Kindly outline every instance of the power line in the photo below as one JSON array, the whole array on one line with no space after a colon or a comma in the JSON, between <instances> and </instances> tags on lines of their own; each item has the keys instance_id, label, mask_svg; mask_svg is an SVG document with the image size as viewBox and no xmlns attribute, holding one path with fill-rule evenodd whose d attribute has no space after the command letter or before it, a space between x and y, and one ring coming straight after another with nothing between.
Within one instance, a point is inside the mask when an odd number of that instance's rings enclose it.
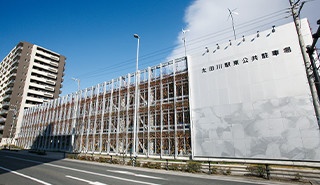
<instances>
[{"instance_id":1,"label":"power line","mask_svg":"<svg viewBox=\"0 0 320 185\"><path fill-rule=\"evenodd\" d=\"M110 66L108 66L89 72L78 75L75 76L78 77L83 77L90 78L102 76L104 75L118 72L126 69L130 69L133 67L127 67L134 64L135 58L132 58ZM168 54L168 52L172 51L172 49L182 49L180 48L184 47L179 44L174 44L172 46L146 54L140 57L140 61L144 61L143 62L141 66L145 66L156 61L159 63L159 60L166 58ZM240 24L237 26L239 30L243 29L264 21L269 20L276 17L279 17L280 15L286 13L283 11L288 9L282 9L272 13L253 19ZM193 39L189 40L189 46L191 46L204 41L208 39L209 38L221 36L226 34L229 32L229 28L226 28L219 31L201 36ZM154 59L156 60L148 60L158 56L162 56L159 58ZM261 25L254 28L258 28L261 28ZM224 40L225 40L230 37L225 37ZM167 54L166 57L162 57L166 54ZM252 27L249 31L251 31L253 29ZM245 32L242 32L238 34L242 34ZM189 50L193 52L194 49ZM223 40L222 38L218 41ZM125 66L127 68L122 68ZM120 69L118 70L113 70L115 69Z\"/></svg>"}]
</instances>

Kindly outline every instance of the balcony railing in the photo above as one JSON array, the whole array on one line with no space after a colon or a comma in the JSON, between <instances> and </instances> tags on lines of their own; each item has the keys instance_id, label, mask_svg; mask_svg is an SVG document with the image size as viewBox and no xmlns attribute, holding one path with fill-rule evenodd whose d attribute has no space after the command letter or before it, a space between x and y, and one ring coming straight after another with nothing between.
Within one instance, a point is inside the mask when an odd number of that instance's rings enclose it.
<instances>
[{"instance_id":1,"label":"balcony railing","mask_svg":"<svg viewBox=\"0 0 320 185\"><path fill-rule=\"evenodd\" d=\"M6 118L0 118L0 123L4 123L6 120Z\"/></svg>"},{"instance_id":2,"label":"balcony railing","mask_svg":"<svg viewBox=\"0 0 320 185\"><path fill-rule=\"evenodd\" d=\"M7 95L3 97L3 100L7 100L10 99L11 95Z\"/></svg>"},{"instance_id":3,"label":"balcony railing","mask_svg":"<svg viewBox=\"0 0 320 185\"><path fill-rule=\"evenodd\" d=\"M4 115L8 113L8 110L2 110L1 112L0 110L0 115Z\"/></svg>"},{"instance_id":4,"label":"balcony railing","mask_svg":"<svg viewBox=\"0 0 320 185\"><path fill-rule=\"evenodd\" d=\"M7 94L11 92L12 92L13 88L12 86L11 88L7 88L4 93Z\"/></svg>"}]
</instances>

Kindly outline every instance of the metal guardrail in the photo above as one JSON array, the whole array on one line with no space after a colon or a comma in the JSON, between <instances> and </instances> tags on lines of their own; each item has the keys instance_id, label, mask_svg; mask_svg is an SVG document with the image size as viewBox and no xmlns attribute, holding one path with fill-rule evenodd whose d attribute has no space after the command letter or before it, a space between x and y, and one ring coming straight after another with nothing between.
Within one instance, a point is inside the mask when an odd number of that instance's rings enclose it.
<instances>
[{"instance_id":1,"label":"metal guardrail","mask_svg":"<svg viewBox=\"0 0 320 185\"><path fill-rule=\"evenodd\" d=\"M80 154L78 155L74 154L70 154L66 157L73 158L83 160L89 160L114 164L130 165L135 166L151 168L171 170L178 171L182 171L203 173L212 174L226 175L247 176L252 176L264 178L269 179L286 179L299 181L300 180L315 180L320 181L320 168L318 167L310 168L312 167L304 167L292 165L284 165L278 164L278 165L247 163L228 163L224 162L196 161L182 161L160 160L147 159L135 158L128 158L120 156L107 156L84 154Z\"/></svg>"}]
</instances>

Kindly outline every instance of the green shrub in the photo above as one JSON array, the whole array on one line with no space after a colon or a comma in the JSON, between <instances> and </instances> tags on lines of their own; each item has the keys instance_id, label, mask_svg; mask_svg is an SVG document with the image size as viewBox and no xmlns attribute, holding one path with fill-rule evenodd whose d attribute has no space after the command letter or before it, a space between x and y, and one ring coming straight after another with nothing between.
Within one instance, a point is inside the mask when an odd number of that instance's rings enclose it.
<instances>
[{"instance_id":1,"label":"green shrub","mask_svg":"<svg viewBox=\"0 0 320 185\"><path fill-rule=\"evenodd\" d=\"M199 163L193 162L189 162L187 163L187 167L186 171L189 172L193 173L198 172L202 171L201 170L201 164Z\"/></svg>"},{"instance_id":2,"label":"green shrub","mask_svg":"<svg viewBox=\"0 0 320 185\"><path fill-rule=\"evenodd\" d=\"M215 167L211 167L210 170L209 174L217 174L218 172L217 173L217 168Z\"/></svg>"},{"instance_id":3,"label":"green shrub","mask_svg":"<svg viewBox=\"0 0 320 185\"><path fill-rule=\"evenodd\" d=\"M250 173L251 175L260 177L264 177L266 173L266 169L264 165L257 165L253 166L248 166L247 169Z\"/></svg>"},{"instance_id":4,"label":"green shrub","mask_svg":"<svg viewBox=\"0 0 320 185\"><path fill-rule=\"evenodd\" d=\"M181 171L189 172L188 171L188 166L186 165L179 165Z\"/></svg>"},{"instance_id":5,"label":"green shrub","mask_svg":"<svg viewBox=\"0 0 320 185\"><path fill-rule=\"evenodd\" d=\"M171 164L173 165L169 165L168 168L169 170L178 171L179 169L179 165L175 164Z\"/></svg>"},{"instance_id":6,"label":"green shrub","mask_svg":"<svg viewBox=\"0 0 320 185\"><path fill-rule=\"evenodd\" d=\"M95 160L94 159L94 157L90 156L86 156L86 160L91 161Z\"/></svg>"},{"instance_id":7,"label":"green shrub","mask_svg":"<svg viewBox=\"0 0 320 185\"><path fill-rule=\"evenodd\" d=\"M75 159L75 155L71 155L73 154L69 155L66 155L66 158L73 159Z\"/></svg>"},{"instance_id":8,"label":"green shrub","mask_svg":"<svg viewBox=\"0 0 320 185\"><path fill-rule=\"evenodd\" d=\"M119 164L119 160L117 159L113 159L112 162L112 164Z\"/></svg>"},{"instance_id":9,"label":"green shrub","mask_svg":"<svg viewBox=\"0 0 320 185\"><path fill-rule=\"evenodd\" d=\"M86 160L86 156L81 155L77 158L80 160Z\"/></svg>"},{"instance_id":10,"label":"green shrub","mask_svg":"<svg viewBox=\"0 0 320 185\"><path fill-rule=\"evenodd\" d=\"M155 166L156 169L161 169L162 168L161 163L156 163Z\"/></svg>"},{"instance_id":11,"label":"green shrub","mask_svg":"<svg viewBox=\"0 0 320 185\"><path fill-rule=\"evenodd\" d=\"M103 157L99 157L98 161L102 163L107 163L108 161L108 159Z\"/></svg>"},{"instance_id":12,"label":"green shrub","mask_svg":"<svg viewBox=\"0 0 320 185\"><path fill-rule=\"evenodd\" d=\"M141 166L141 163L138 161L136 161L136 165L134 166L139 167Z\"/></svg>"},{"instance_id":13,"label":"green shrub","mask_svg":"<svg viewBox=\"0 0 320 185\"><path fill-rule=\"evenodd\" d=\"M228 168L225 173L225 175L231 175L231 170L232 169Z\"/></svg>"}]
</instances>

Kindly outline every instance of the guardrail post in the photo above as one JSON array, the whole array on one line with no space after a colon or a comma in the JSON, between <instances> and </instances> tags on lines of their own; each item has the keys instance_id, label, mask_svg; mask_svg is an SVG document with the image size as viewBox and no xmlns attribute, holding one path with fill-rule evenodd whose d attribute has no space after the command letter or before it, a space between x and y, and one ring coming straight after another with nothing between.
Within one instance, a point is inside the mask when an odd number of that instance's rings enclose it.
<instances>
[{"instance_id":1,"label":"guardrail post","mask_svg":"<svg viewBox=\"0 0 320 185\"><path fill-rule=\"evenodd\" d=\"M132 160L132 164L134 168L136 165L136 157L133 157Z\"/></svg>"},{"instance_id":2,"label":"guardrail post","mask_svg":"<svg viewBox=\"0 0 320 185\"><path fill-rule=\"evenodd\" d=\"M270 169L268 164L266 164L266 170L267 176L267 180L270 180Z\"/></svg>"},{"instance_id":3,"label":"guardrail post","mask_svg":"<svg viewBox=\"0 0 320 185\"><path fill-rule=\"evenodd\" d=\"M209 165L209 169L208 173L210 176L211 172L211 165L210 161L208 161Z\"/></svg>"},{"instance_id":4,"label":"guardrail post","mask_svg":"<svg viewBox=\"0 0 320 185\"><path fill-rule=\"evenodd\" d=\"M170 169L168 167L169 163L168 165L168 159L166 159L166 170Z\"/></svg>"}]
</instances>

